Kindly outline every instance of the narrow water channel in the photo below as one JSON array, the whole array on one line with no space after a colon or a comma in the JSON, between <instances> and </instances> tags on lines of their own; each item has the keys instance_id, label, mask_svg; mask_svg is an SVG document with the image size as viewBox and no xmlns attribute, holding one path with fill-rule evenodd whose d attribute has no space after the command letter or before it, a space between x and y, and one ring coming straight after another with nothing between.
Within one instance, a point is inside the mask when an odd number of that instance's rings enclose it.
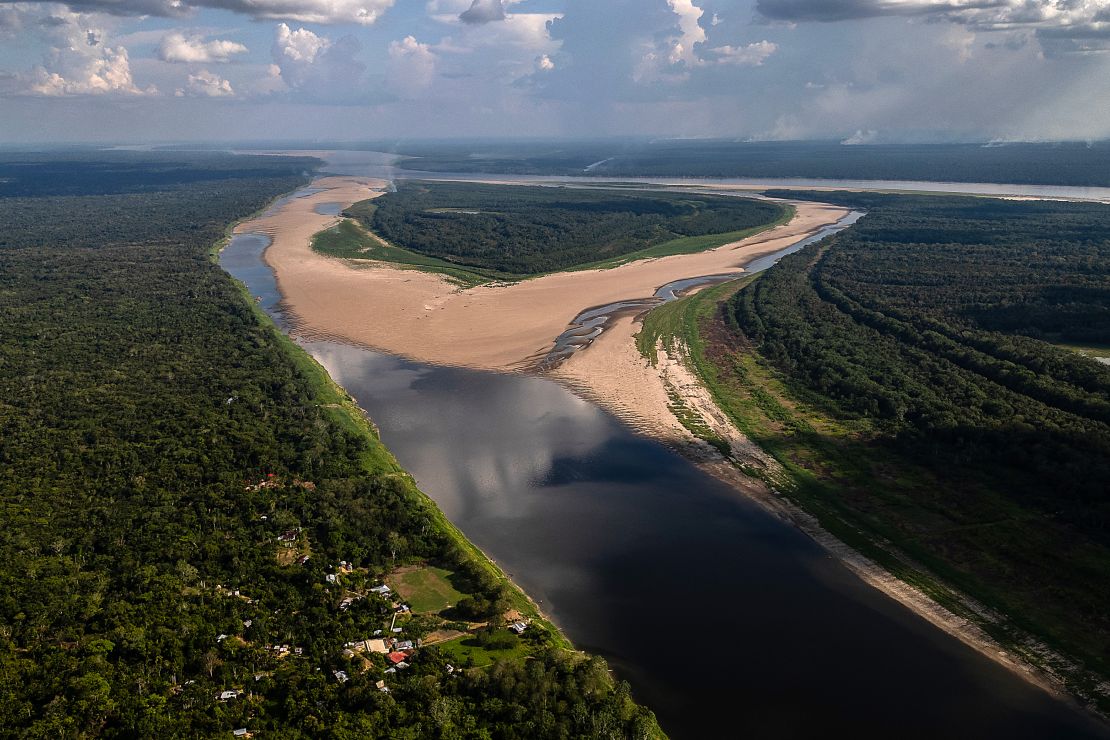
<instances>
[{"instance_id":1,"label":"narrow water channel","mask_svg":"<svg viewBox=\"0 0 1110 740\"><path fill-rule=\"evenodd\" d=\"M509 573L580 648L605 656L638 698L656 712L665 730L676 738L790 737L915 738L1057 738L1104 737L1103 728L963 645L863 583L792 526L782 523L661 445L636 435L609 415L547 379L433 367L335 342L310 342L303 345L375 420L387 445L455 524ZM243 282L284 329L276 281L261 258L268 238L251 234L236 236L220 258L224 269Z\"/></svg>"}]
</instances>

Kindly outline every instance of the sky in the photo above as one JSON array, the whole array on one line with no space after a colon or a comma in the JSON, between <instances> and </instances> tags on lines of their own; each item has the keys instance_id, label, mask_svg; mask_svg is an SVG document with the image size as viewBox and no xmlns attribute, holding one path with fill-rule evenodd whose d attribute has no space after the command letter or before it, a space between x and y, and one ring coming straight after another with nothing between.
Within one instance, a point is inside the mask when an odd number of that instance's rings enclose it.
<instances>
[{"instance_id":1,"label":"sky","mask_svg":"<svg viewBox=\"0 0 1110 740\"><path fill-rule=\"evenodd\" d=\"M68 4L0 1L0 143L237 140L361 140L433 137L721 137L742 140L838 139L847 142L1082 140L1110 138L1110 0L76 0Z\"/></svg>"}]
</instances>

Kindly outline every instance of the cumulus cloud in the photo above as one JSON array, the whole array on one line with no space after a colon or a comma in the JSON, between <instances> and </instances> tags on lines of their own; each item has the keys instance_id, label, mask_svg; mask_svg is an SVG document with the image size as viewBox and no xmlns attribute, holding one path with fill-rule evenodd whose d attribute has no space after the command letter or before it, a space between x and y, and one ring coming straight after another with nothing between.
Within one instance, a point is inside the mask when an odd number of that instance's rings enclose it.
<instances>
[{"instance_id":1,"label":"cumulus cloud","mask_svg":"<svg viewBox=\"0 0 1110 740\"><path fill-rule=\"evenodd\" d=\"M183 17L200 8L222 9L259 19L285 20L306 23L371 25L394 4L394 0L70 0L66 4L73 9L92 11L120 16L144 16ZM14 0L0 0L0 3L10 3Z\"/></svg>"},{"instance_id":2,"label":"cumulus cloud","mask_svg":"<svg viewBox=\"0 0 1110 740\"><path fill-rule=\"evenodd\" d=\"M468 24L480 24L503 20L507 17L501 0L474 0L469 8L459 15L459 19Z\"/></svg>"},{"instance_id":3,"label":"cumulus cloud","mask_svg":"<svg viewBox=\"0 0 1110 740\"><path fill-rule=\"evenodd\" d=\"M776 43L764 40L746 45L737 47L726 45L709 49L706 54L708 63L723 64L742 66L761 66L765 60L777 51L778 47Z\"/></svg>"},{"instance_id":4,"label":"cumulus cloud","mask_svg":"<svg viewBox=\"0 0 1110 740\"><path fill-rule=\"evenodd\" d=\"M230 82L206 70L201 70L197 73L188 75L185 87L177 89L174 94L178 97L207 97L211 98L222 97L233 97L235 93Z\"/></svg>"},{"instance_id":5,"label":"cumulus cloud","mask_svg":"<svg viewBox=\"0 0 1110 740\"><path fill-rule=\"evenodd\" d=\"M201 63L228 62L234 55L248 53L248 48L241 43L216 39L206 41L203 36L195 35L187 37L179 32L172 32L163 37L157 51L158 56L162 61L178 63Z\"/></svg>"},{"instance_id":6,"label":"cumulus cloud","mask_svg":"<svg viewBox=\"0 0 1110 740\"><path fill-rule=\"evenodd\" d=\"M402 96L410 96L415 92L428 87L434 79L436 68L436 56L428 44L419 42L411 35L399 41L392 41L389 46L389 60L387 70L387 82L391 90Z\"/></svg>"},{"instance_id":7,"label":"cumulus cloud","mask_svg":"<svg viewBox=\"0 0 1110 740\"><path fill-rule=\"evenodd\" d=\"M2 92L8 94L54 97L86 95L119 95L132 96L153 94L158 91L152 86L141 88L134 82L128 51L123 45L112 45L107 42L109 35L105 26L96 17L66 10L60 6L43 7L25 3L9 6L0 19L9 35L21 31L30 31L48 46L42 62L25 72L6 73Z\"/></svg>"},{"instance_id":8,"label":"cumulus cloud","mask_svg":"<svg viewBox=\"0 0 1110 740\"><path fill-rule=\"evenodd\" d=\"M153 94L157 92L153 87L144 90L137 87L132 78L127 50L123 47L105 47L93 55L77 54L75 59L62 59L64 53L55 54L55 59L66 69L62 72L52 71L44 66L36 66L33 70L25 90L27 94L45 96L94 95L112 94L125 95L136 95Z\"/></svg>"},{"instance_id":9,"label":"cumulus cloud","mask_svg":"<svg viewBox=\"0 0 1110 740\"><path fill-rule=\"evenodd\" d=\"M307 101L334 103L353 103L366 102L365 65L356 58L361 50L361 43L351 35L333 39L303 28L293 30L284 22L275 28L275 39L271 49L271 54L279 76L288 89Z\"/></svg>"},{"instance_id":10,"label":"cumulus cloud","mask_svg":"<svg viewBox=\"0 0 1110 740\"><path fill-rule=\"evenodd\" d=\"M548 54L543 54L536 61L536 66L538 70L545 72L554 70L556 66Z\"/></svg>"},{"instance_id":11,"label":"cumulus cloud","mask_svg":"<svg viewBox=\"0 0 1110 740\"><path fill-rule=\"evenodd\" d=\"M778 49L777 45L766 40L740 46L726 45L710 46L709 35L700 23L705 11L692 0L667 0L668 7L674 15L673 24L674 32L668 35L654 37L651 41L644 44L644 51L634 73L634 79L641 82L667 81L678 82L686 80L693 69L713 65L760 66ZM719 19L715 14L710 22L710 28L719 24Z\"/></svg>"}]
</instances>

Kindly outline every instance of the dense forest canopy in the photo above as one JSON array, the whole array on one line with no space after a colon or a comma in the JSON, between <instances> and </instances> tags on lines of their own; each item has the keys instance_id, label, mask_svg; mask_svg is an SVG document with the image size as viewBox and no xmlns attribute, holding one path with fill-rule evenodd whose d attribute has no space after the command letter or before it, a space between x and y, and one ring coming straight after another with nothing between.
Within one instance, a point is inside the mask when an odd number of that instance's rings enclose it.
<instances>
[{"instance_id":1,"label":"dense forest canopy","mask_svg":"<svg viewBox=\"0 0 1110 740\"><path fill-rule=\"evenodd\" d=\"M521 275L557 270L620 256L687 237L731 233L756 228L775 221L784 213L780 205L751 199L697 194L448 183L405 182L395 191L373 200L371 210L361 217L365 225L390 242L410 250L462 265Z\"/></svg>"},{"instance_id":2,"label":"dense forest canopy","mask_svg":"<svg viewBox=\"0 0 1110 740\"><path fill-rule=\"evenodd\" d=\"M439 172L565 175L586 175L606 177L653 176L907 180L1087 186L1110 186L1110 142L1016 143L1001 145L963 144L877 145L843 145L836 142L741 142L726 140L589 141L587 142L411 142L372 144L403 156L399 166L412 170Z\"/></svg>"},{"instance_id":3,"label":"dense forest canopy","mask_svg":"<svg viewBox=\"0 0 1110 740\"><path fill-rule=\"evenodd\" d=\"M389 674L384 656L345 649L398 619L404 639L419 639L449 620L495 619L516 596L455 536L325 376L268 323L208 254L229 224L304 182L302 160L181 156L167 172L162 158L89 159L88 195L62 177L66 167L42 161L44 180L20 176L7 184L21 196L0 199L0 522L0 735L16 737L228 737L237 727L275 737L487 738L653 736L655 721L610 680L605 663L557 648L557 636L537 626L521 636L481 633L474 642L488 651L510 647L518 659L472 670L433 645L405 657L409 668ZM463 599L442 614L399 614L389 597L368 590L397 565L426 563L447 569ZM5 173L26 163L4 160Z\"/></svg>"},{"instance_id":4,"label":"dense forest canopy","mask_svg":"<svg viewBox=\"0 0 1110 740\"><path fill-rule=\"evenodd\" d=\"M996 603L1003 603L1106 674L1110 659L1110 367L1048 342L1110 342L1110 206L947 197L780 191L772 195L837 202L869 213L848 231L788 257L734 296L728 312L741 338L776 368L799 401L813 404L861 431L850 454L841 443L835 455L875 461L862 484L853 488L847 477L821 495L836 498L861 526L879 531ZM912 470L934 482L916 486ZM811 445L829 448L829 440L812 436Z\"/></svg>"}]
</instances>

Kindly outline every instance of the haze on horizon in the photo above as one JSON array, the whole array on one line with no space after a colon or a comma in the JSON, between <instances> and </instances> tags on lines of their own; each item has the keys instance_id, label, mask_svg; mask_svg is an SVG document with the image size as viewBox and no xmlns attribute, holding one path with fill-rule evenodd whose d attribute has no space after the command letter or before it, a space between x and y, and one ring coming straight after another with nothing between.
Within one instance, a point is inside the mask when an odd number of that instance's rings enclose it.
<instances>
[{"instance_id":1,"label":"haze on horizon","mask_svg":"<svg viewBox=\"0 0 1110 740\"><path fill-rule=\"evenodd\" d=\"M1110 137L1110 0L661 0L76 0L67 4L0 0L0 143L68 141L159 141L253 139L372 139L382 137L539 137L678 136L776 140L824 138L851 143L974 140L1090 140Z\"/></svg>"}]
</instances>

